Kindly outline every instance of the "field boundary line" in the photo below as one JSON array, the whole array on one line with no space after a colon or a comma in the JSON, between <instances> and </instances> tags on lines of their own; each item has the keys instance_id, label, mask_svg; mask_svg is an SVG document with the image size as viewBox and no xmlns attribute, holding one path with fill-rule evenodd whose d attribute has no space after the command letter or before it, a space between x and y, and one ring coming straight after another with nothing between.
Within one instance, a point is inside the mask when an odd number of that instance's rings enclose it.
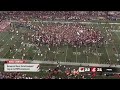
<instances>
[{"instance_id":1,"label":"field boundary line","mask_svg":"<svg viewBox=\"0 0 120 90\"><path fill-rule=\"evenodd\" d=\"M59 22L64 23L74 23L78 22L76 23L89 24L107 24L104 22L97 22L97 23L92 21L88 22L87 20L87 22L79 21L71 21L59 20L53 20L55 21L49 20L40 20L38 21L28 21L31 22L42 22L46 23L51 22L55 23ZM20 21L14 20L9 20L7 21L14 22L20 22ZM120 24L120 23L111 23L111 22L108 24ZM25 21L21 21L22 22L27 22Z\"/></svg>"},{"instance_id":2,"label":"field boundary line","mask_svg":"<svg viewBox=\"0 0 120 90\"><path fill-rule=\"evenodd\" d=\"M68 62L58 62L62 65L66 65L79 66L89 66L87 65L91 66L102 67L111 67L120 68L120 65L116 65L102 64L88 63L82 63ZM36 60L30 61L32 60L25 60L30 63L43 64L53 64L57 65L58 64L57 61L44 61ZM1 58L0 59L1 62L7 61L11 60L9 59L7 59L3 58L5 59ZM22 59L10 59L12 60L20 60Z\"/></svg>"}]
</instances>

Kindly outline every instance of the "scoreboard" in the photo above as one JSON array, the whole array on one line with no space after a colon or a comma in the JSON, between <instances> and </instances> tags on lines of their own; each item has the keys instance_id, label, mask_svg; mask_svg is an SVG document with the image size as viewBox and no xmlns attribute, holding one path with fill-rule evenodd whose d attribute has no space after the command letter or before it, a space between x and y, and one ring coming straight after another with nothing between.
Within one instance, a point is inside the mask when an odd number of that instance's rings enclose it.
<instances>
[{"instance_id":1,"label":"scoreboard","mask_svg":"<svg viewBox=\"0 0 120 90\"><path fill-rule=\"evenodd\" d=\"M90 67L92 68L88 67L79 67L79 72L102 72L103 71L102 68L98 67Z\"/></svg>"},{"instance_id":2,"label":"scoreboard","mask_svg":"<svg viewBox=\"0 0 120 90\"><path fill-rule=\"evenodd\" d=\"M78 71L81 72L94 72L92 73L97 72L117 72L117 69L116 68L106 67L79 67Z\"/></svg>"}]
</instances>

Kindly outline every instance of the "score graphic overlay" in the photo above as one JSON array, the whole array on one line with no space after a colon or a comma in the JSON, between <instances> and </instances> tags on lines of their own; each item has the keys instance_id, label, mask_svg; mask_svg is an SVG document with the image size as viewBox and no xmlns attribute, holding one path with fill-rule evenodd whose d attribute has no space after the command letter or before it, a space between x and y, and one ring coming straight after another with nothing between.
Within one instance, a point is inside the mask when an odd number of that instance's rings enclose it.
<instances>
[{"instance_id":1,"label":"score graphic overlay","mask_svg":"<svg viewBox=\"0 0 120 90\"><path fill-rule=\"evenodd\" d=\"M108 67L104 67L103 70L103 72L119 72L119 69L117 68Z\"/></svg>"},{"instance_id":2,"label":"score graphic overlay","mask_svg":"<svg viewBox=\"0 0 120 90\"><path fill-rule=\"evenodd\" d=\"M102 72L102 68L97 68L97 72Z\"/></svg>"},{"instance_id":3,"label":"score graphic overlay","mask_svg":"<svg viewBox=\"0 0 120 90\"><path fill-rule=\"evenodd\" d=\"M78 71L81 72L89 72L90 70L90 68L86 67L79 67Z\"/></svg>"},{"instance_id":4,"label":"score graphic overlay","mask_svg":"<svg viewBox=\"0 0 120 90\"><path fill-rule=\"evenodd\" d=\"M92 73L97 72L102 72L104 70L100 67L90 67L92 68L88 67L79 67L78 71L81 72L94 72Z\"/></svg>"},{"instance_id":5,"label":"score graphic overlay","mask_svg":"<svg viewBox=\"0 0 120 90\"><path fill-rule=\"evenodd\" d=\"M7 72L39 72L40 66L39 64L31 64L24 62L26 61L20 60L9 60L11 61L6 61L4 65L4 71Z\"/></svg>"}]
</instances>

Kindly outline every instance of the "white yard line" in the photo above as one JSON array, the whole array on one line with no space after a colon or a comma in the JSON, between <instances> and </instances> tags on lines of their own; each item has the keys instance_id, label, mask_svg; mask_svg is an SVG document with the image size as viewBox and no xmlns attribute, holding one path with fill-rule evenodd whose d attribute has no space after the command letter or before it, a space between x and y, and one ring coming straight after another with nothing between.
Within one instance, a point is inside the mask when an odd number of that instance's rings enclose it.
<instances>
[{"instance_id":1,"label":"white yard line","mask_svg":"<svg viewBox=\"0 0 120 90\"><path fill-rule=\"evenodd\" d=\"M112 43L115 48L116 53L119 54L117 49L116 48L115 44L112 42ZM112 37L112 31L110 29L110 33L105 30L106 32L106 34L110 34Z\"/></svg>"},{"instance_id":2,"label":"white yard line","mask_svg":"<svg viewBox=\"0 0 120 90\"><path fill-rule=\"evenodd\" d=\"M95 50L97 54L97 60L99 64L100 62L100 58L98 54L99 54L95 43L94 45L96 50Z\"/></svg>"},{"instance_id":3,"label":"white yard line","mask_svg":"<svg viewBox=\"0 0 120 90\"><path fill-rule=\"evenodd\" d=\"M36 50L34 55L33 56L32 61L34 59L36 55L39 50L40 49ZM32 47L28 47L30 48L25 52L29 52L27 51ZM37 47L36 43L35 45L34 43L35 47Z\"/></svg>"},{"instance_id":4,"label":"white yard line","mask_svg":"<svg viewBox=\"0 0 120 90\"><path fill-rule=\"evenodd\" d=\"M56 59L57 52L58 50L58 45L57 47L57 51L56 49L55 57L54 58Z\"/></svg>"},{"instance_id":5,"label":"white yard line","mask_svg":"<svg viewBox=\"0 0 120 90\"><path fill-rule=\"evenodd\" d=\"M13 56L15 57L18 52L16 50L16 52ZM22 47L22 44L21 44L18 50ZM30 49L30 47L28 50L23 53L25 53ZM26 49L26 48L25 47L25 49Z\"/></svg>"},{"instance_id":6,"label":"white yard line","mask_svg":"<svg viewBox=\"0 0 120 90\"><path fill-rule=\"evenodd\" d=\"M109 61L110 57L106 48L106 45L104 44L104 45L108 58ZM111 63L111 59L109 62Z\"/></svg>"},{"instance_id":7,"label":"white yard line","mask_svg":"<svg viewBox=\"0 0 120 90\"><path fill-rule=\"evenodd\" d=\"M112 41L112 43L114 46L117 53L118 54L119 54L117 49L114 43ZM110 34L112 35L111 32ZM111 31L111 30L110 29L110 31Z\"/></svg>"},{"instance_id":8,"label":"white yard line","mask_svg":"<svg viewBox=\"0 0 120 90\"><path fill-rule=\"evenodd\" d=\"M0 41L4 39L8 34L7 34L2 38L1 37Z\"/></svg>"},{"instance_id":9,"label":"white yard line","mask_svg":"<svg viewBox=\"0 0 120 90\"><path fill-rule=\"evenodd\" d=\"M97 49L96 45L95 45L97 56L98 59L97 59L100 64L100 58L98 54L99 54Z\"/></svg>"},{"instance_id":10,"label":"white yard line","mask_svg":"<svg viewBox=\"0 0 120 90\"><path fill-rule=\"evenodd\" d=\"M87 54L86 58L87 56L87 64L88 62L88 54ZM88 53L88 52L87 49L87 45L86 47L86 53Z\"/></svg>"},{"instance_id":11,"label":"white yard line","mask_svg":"<svg viewBox=\"0 0 120 90\"><path fill-rule=\"evenodd\" d=\"M0 48L5 46L7 42L11 41L10 40L10 38L0 47Z\"/></svg>"},{"instance_id":12,"label":"white yard line","mask_svg":"<svg viewBox=\"0 0 120 90\"><path fill-rule=\"evenodd\" d=\"M0 48L6 45L7 42L11 40L7 40L6 43L3 44Z\"/></svg>"},{"instance_id":13,"label":"white yard line","mask_svg":"<svg viewBox=\"0 0 120 90\"><path fill-rule=\"evenodd\" d=\"M108 58L108 59L111 65L111 60L106 47L106 46L105 42L104 45ZM109 34L106 30L105 28L106 35L107 34Z\"/></svg>"},{"instance_id":14,"label":"white yard line","mask_svg":"<svg viewBox=\"0 0 120 90\"><path fill-rule=\"evenodd\" d=\"M120 38L119 35L115 32L114 32L118 38L120 42ZM118 58L120 58L119 52L117 50Z\"/></svg>"},{"instance_id":15,"label":"white yard line","mask_svg":"<svg viewBox=\"0 0 120 90\"><path fill-rule=\"evenodd\" d=\"M24 52L27 53L28 51L32 46L28 47L28 49Z\"/></svg>"},{"instance_id":16,"label":"white yard line","mask_svg":"<svg viewBox=\"0 0 120 90\"><path fill-rule=\"evenodd\" d=\"M115 32L114 32L118 38L120 42L120 38L119 35ZM120 58L119 56L119 52L117 52L118 54L118 58Z\"/></svg>"},{"instance_id":17,"label":"white yard line","mask_svg":"<svg viewBox=\"0 0 120 90\"><path fill-rule=\"evenodd\" d=\"M30 49L32 47L31 45L25 53L27 53Z\"/></svg>"},{"instance_id":18,"label":"white yard line","mask_svg":"<svg viewBox=\"0 0 120 90\"><path fill-rule=\"evenodd\" d=\"M106 47L106 43L104 41L104 45L108 58L109 63L110 62L111 64L110 56L109 55ZM106 30L105 29L105 31L106 31ZM106 32L106 34L107 34L107 33ZM109 61L109 60L110 60L110 61Z\"/></svg>"},{"instance_id":19,"label":"white yard line","mask_svg":"<svg viewBox=\"0 0 120 90\"><path fill-rule=\"evenodd\" d=\"M68 45L67 44L66 53L65 57L65 61L66 63L67 53L68 49Z\"/></svg>"},{"instance_id":20,"label":"white yard line","mask_svg":"<svg viewBox=\"0 0 120 90\"><path fill-rule=\"evenodd\" d=\"M115 32L114 32L118 38L120 42L120 36Z\"/></svg>"},{"instance_id":21,"label":"white yard line","mask_svg":"<svg viewBox=\"0 0 120 90\"><path fill-rule=\"evenodd\" d=\"M76 47L76 64L77 62L77 45Z\"/></svg>"},{"instance_id":22,"label":"white yard line","mask_svg":"<svg viewBox=\"0 0 120 90\"><path fill-rule=\"evenodd\" d=\"M3 56L2 58L10 51L8 50ZM9 39L9 41L10 41L10 40Z\"/></svg>"},{"instance_id":23,"label":"white yard line","mask_svg":"<svg viewBox=\"0 0 120 90\"><path fill-rule=\"evenodd\" d=\"M44 59L48 58L47 57L47 52L46 50Z\"/></svg>"},{"instance_id":24,"label":"white yard line","mask_svg":"<svg viewBox=\"0 0 120 90\"><path fill-rule=\"evenodd\" d=\"M18 52L16 51L14 55L13 54L14 58ZM22 44L21 44L18 50L22 47ZM24 30L24 32L25 32L25 31Z\"/></svg>"},{"instance_id":25,"label":"white yard line","mask_svg":"<svg viewBox=\"0 0 120 90\"><path fill-rule=\"evenodd\" d=\"M9 40L10 42L10 39L6 41L7 42L3 44L0 48L4 47ZM9 50L1 57L2 58L3 58Z\"/></svg>"},{"instance_id":26,"label":"white yard line","mask_svg":"<svg viewBox=\"0 0 120 90\"><path fill-rule=\"evenodd\" d=\"M18 53L17 50L13 56L16 57L14 56ZM18 50L22 47L22 44L21 44Z\"/></svg>"},{"instance_id":27,"label":"white yard line","mask_svg":"<svg viewBox=\"0 0 120 90\"><path fill-rule=\"evenodd\" d=\"M120 39L119 35L115 32L114 32L118 38L120 41Z\"/></svg>"},{"instance_id":28,"label":"white yard line","mask_svg":"<svg viewBox=\"0 0 120 90\"><path fill-rule=\"evenodd\" d=\"M87 57L87 64L88 62L88 55Z\"/></svg>"},{"instance_id":29,"label":"white yard line","mask_svg":"<svg viewBox=\"0 0 120 90\"><path fill-rule=\"evenodd\" d=\"M31 47L31 46L24 52L27 53L28 51Z\"/></svg>"},{"instance_id":30,"label":"white yard line","mask_svg":"<svg viewBox=\"0 0 120 90\"><path fill-rule=\"evenodd\" d=\"M92 22L88 22L76 21L71 21L59 20L53 20L55 21L49 20L44 20L40 21L41 20L37 21L28 21L31 22L42 22L46 23L51 22L55 23L55 22L68 23L76 23L74 22L85 24L99 24L99 23L94 22L90 21ZM15 20L10 20L10 22L21 22L16 20ZM111 24L118 24L119 26L120 23L108 23ZM102 23L102 21L100 24L106 24L105 22ZM25 21L21 21L22 22L27 22Z\"/></svg>"},{"instance_id":31,"label":"white yard line","mask_svg":"<svg viewBox=\"0 0 120 90\"><path fill-rule=\"evenodd\" d=\"M2 58L10 51L8 50L3 56ZM13 29L13 24L11 28ZM15 33L14 35L11 35L15 37ZM17 40L18 42L19 37ZM9 39L9 41L10 41L10 40Z\"/></svg>"},{"instance_id":32,"label":"white yard line","mask_svg":"<svg viewBox=\"0 0 120 90\"><path fill-rule=\"evenodd\" d=\"M40 49L36 50L35 54L34 54L32 59L33 61L36 55L39 50ZM47 51L46 50L44 60L46 57ZM36 47L37 47L37 46L36 45Z\"/></svg>"},{"instance_id":33,"label":"white yard line","mask_svg":"<svg viewBox=\"0 0 120 90\"><path fill-rule=\"evenodd\" d=\"M36 55L38 50L37 50L34 55L32 59L33 61Z\"/></svg>"}]
</instances>

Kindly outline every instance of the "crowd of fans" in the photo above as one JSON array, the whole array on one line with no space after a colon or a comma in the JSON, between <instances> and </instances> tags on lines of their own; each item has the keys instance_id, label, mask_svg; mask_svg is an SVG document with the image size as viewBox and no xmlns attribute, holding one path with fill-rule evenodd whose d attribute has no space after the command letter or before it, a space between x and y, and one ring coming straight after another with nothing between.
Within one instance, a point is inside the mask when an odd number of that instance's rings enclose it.
<instances>
[{"instance_id":1,"label":"crowd of fans","mask_svg":"<svg viewBox=\"0 0 120 90\"><path fill-rule=\"evenodd\" d=\"M32 42L37 44L38 46L42 44L46 44L55 46L56 45L62 45L69 44L73 46L79 46L84 45L101 43L104 39L101 33L102 32L93 28L94 27L88 28L82 24L76 23L44 23L42 22L38 24L40 25L35 26L32 24L28 24L25 26L29 26L36 27L31 29L36 29L37 26L37 30L34 31L36 32L31 34L29 33L28 32L28 37L31 41ZM19 20L25 20L26 22L32 19L49 20L75 20L86 21L90 20L95 19L98 17L104 17L105 19L108 18L108 13L110 16L110 13L103 11L3 11L5 12L0 12L0 21L7 20L11 20L9 19L21 21ZM15 72L14 73L0 72L0 79L56 79L54 78L63 79L71 79L75 78L80 79L85 78L85 75L80 74L77 69L70 70L69 68L63 67L65 68L56 67L56 68L52 70L50 69L47 71L49 72L46 76L42 77L36 77L38 76L33 77L29 76L26 74ZM8 22L1 22L0 25L0 29L4 29L4 28L11 23ZM119 16L119 13L113 13L111 15ZM94 74L89 74L87 75L91 77L89 78L93 78ZM57 76L62 73L63 75L63 77Z\"/></svg>"},{"instance_id":2,"label":"crowd of fans","mask_svg":"<svg viewBox=\"0 0 120 90\"><path fill-rule=\"evenodd\" d=\"M14 72L10 73L11 72L7 73L9 72L0 72L0 79L31 79L33 78L26 75L26 74L20 73L16 72L18 73Z\"/></svg>"},{"instance_id":3,"label":"crowd of fans","mask_svg":"<svg viewBox=\"0 0 120 90\"><path fill-rule=\"evenodd\" d=\"M85 21L93 19L97 18L96 19L98 18L96 17L103 17L107 18L109 14L110 15L113 15L114 13L114 16L119 16L119 12L114 12L110 11L112 12L104 11L4 11L0 13L2 17L0 18L5 19L7 18L8 19L12 18L10 19L17 19L17 20L21 18L26 19L24 20L29 20L30 18L34 18L44 20L76 20Z\"/></svg>"},{"instance_id":4,"label":"crowd of fans","mask_svg":"<svg viewBox=\"0 0 120 90\"><path fill-rule=\"evenodd\" d=\"M46 23L41 23L41 26L39 23L39 29L35 31L37 32L33 34L32 33L31 38L32 42L34 42L39 45L42 44L46 44L55 46L56 44L56 46L59 45L63 45L68 44L74 46L88 45L92 44L101 43L99 42L103 41L103 37L101 33L101 31L93 29L93 27L89 28L87 28L83 25L76 23L68 24L54 23L50 23L44 24Z\"/></svg>"},{"instance_id":5,"label":"crowd of fans","mask_svg":"<svg viewBox=\"0 0 120 90\"><path fill-rule=\"evenodd\" d=\"M112 19L117 20L119 18L120 14L120 12L118 11L1 11L0 14L0 21L7 19L8 20L12 19L17 20L23 19L27 21L31 19L47 20L68 20L66 21L70 20L74 20L78 21L76 20L83 21L89 21L95 19L93 20L97 19L95 20L102 19L110 19L110 20Z\"/></svg>"},{"instance_id":6,"label":"crowd of fans","mask_svg":"<svg viewBox=\"0 0 120 90\"><path fill-rule=\"evenodd\" d=\"M44 20L81 20L90 19L89 13L86 11L87 12L83 11L84 12L80 11L8 11L6 12L2 12L3 15L10 19L10 18L13 19L18 19L22 18L26 20L30 19L31 18L36 18ZM95 16L97 14L90 14Z\"/></svg>"},{"instance_id":7,"label":"crowd of fans","mask_svg":"<svg viewBox=\"0 0 120 90\"><path fill-rule=\"evenodd\" d=\"M0 32L5 30L7 26L8 27L10 24L10 22L4 21L4 20L0 22Z\"/></svg>"}]
</instances>

